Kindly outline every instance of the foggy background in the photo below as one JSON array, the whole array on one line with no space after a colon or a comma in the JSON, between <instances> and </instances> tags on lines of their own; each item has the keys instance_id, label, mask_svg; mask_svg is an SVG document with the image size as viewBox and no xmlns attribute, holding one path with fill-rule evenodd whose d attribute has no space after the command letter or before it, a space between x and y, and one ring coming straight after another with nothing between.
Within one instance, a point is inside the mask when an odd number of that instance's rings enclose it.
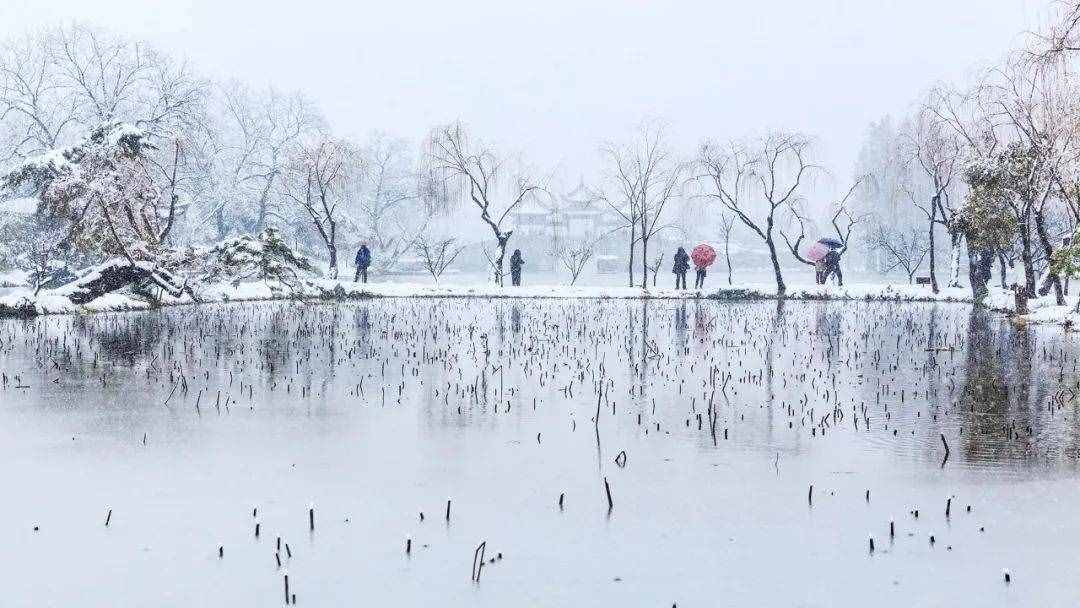
<instances>
[{"instance_id":1,"label":"foggy background","mask_svg":"<svg viewBox=\"0 0 1080 608\"><path fill-rule=\"evenodd\" d=\"M54 0L5 0L0 6L0 36L18 35L41 26L76 21L103 27L151 43L179 58L188 58L198 72L218 79L238 78L257 88L270 83L281 90L300 90L322 109L336 132L350 137L381 129L418 142L430 126L458 119L501 149L519 152L540 174L558 173L569 186L599 170L597 147L603 141L625 137L643 117L658 117L668 123L671 143L688 156L704 137L735 137L776 129L803 131L818 138L817 158L836 179L818 180L818 187L834 191L849 175L868 124L886 114L902 114L927 87L940 80L961 80L976 68L1001 57L1027 31L1045 22L1049 6L1032 0L982 0L686 2L425 2L405 0L395 2L195 0L169 2Z\"/></svg>"}]
</instances>

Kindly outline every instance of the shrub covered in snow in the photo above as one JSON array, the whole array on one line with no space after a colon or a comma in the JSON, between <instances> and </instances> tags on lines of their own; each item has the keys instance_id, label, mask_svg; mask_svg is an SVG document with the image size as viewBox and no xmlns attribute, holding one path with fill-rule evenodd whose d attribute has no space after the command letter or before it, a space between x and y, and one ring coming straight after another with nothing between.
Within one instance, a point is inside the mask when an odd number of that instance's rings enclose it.
<instances>
[{"instance_id":1,"label":"shrub covered in snow","mask_svg":"<svg viewBox=\"0 0 1080 608\"><path fill-rule=\"evenodd\" d=\"M165 266L178 273L183 273L201 283L230 283L236 286L242 282L261 281L278 282L291 285L308 276L317 275L315 267L308 259L292 250L284 240L279 231L273 228L267 228L256 237L246 235L227 239L209 248L189 248L167 255Z\"/></svg>"}]
</instances>

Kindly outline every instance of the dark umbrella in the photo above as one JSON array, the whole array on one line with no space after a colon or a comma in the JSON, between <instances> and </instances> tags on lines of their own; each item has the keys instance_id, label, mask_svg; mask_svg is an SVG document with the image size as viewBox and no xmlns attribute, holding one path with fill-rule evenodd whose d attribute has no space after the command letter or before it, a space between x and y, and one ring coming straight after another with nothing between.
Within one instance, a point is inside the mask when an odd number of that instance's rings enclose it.
<instances>
[{"instance_id":1,"label":"dark umbrella","mask_svg":"<svg viewBox=\"0 0 1080 608\"><path fill-rule=\"evenodd\" d=\"M824 258L830 251L842 248L844 244L837 239L829 238L822 238L813 244L808 251L807 258L814 262L817 262Z\"/></svg>"}]
</instances>

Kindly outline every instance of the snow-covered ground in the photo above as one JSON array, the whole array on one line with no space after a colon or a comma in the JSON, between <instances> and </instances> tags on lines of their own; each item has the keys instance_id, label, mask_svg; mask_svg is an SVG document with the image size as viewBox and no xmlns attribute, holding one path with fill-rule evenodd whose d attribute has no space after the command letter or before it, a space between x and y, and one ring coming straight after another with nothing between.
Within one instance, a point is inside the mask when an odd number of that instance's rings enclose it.
<instances>
[{"instance_id":1,"label":"snow-covered ground","mask_svg":"<svg viewBox=\"0 0 1080 608\"><path fill-rule=\"evenodd\" d=\"M234 285L226 283L201 286L196 298L163 296L162 305L295 299L352 300L372 298L530 298L577 299L678 299L711 298L729 300L771 299L776 297L775 285L751 284L700 290L676 290L668 288L639 288L604 286L531 285L519 287L498 287L490 284L438 285L404 282L359 284L350 281L314 279L295 286L274 282L251 282ZM971 302L970 291L965 288L944 288L936 295L926 287L903 284L857 283L843 286L827 285L796 286L788 289L787 298L793 300L879 300L903 302ZM145 310L154 306L144 298L135 294L118 292L101 297L79 307L61 294L63 290L43 291L35 298L29 288L8 288L0 298L0 315L60 314ZM1051 301L1044 299L1032 301L1030 320L1041 322L1062 322L1072 318L1071 308L1075 305L1075 299L1066 307L1045 306ZM1004 290L993 289L987 305L994 310L1006 312L1012 310L1012 294Z\"/></svg>"}]
</instances>

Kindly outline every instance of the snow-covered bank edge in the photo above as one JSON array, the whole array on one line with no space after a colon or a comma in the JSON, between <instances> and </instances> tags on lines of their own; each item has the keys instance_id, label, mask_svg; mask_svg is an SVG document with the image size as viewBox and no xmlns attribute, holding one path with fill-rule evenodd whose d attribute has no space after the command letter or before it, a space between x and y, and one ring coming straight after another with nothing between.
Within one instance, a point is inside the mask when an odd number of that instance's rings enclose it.
<instances>
[{"instance_id":1,"label":"snow-covered bank edge","mask_svg":"<svg viewBox=\"0 0 1080 608\"><path fill-rule=\"evenodd\" d=\"M196 297L163 295L158 302L133 293L119 292L108 294L83 305L77 305L56 292L43 292L35 297L27 289L0 297L0 317L31 317L41 315L136 311L168 306L222 303L299 300L308 301L359 301L377 298L477 298L500 299L639 299L672 300L707 299L730 301L777 300L775 287L760 285L729 287L700 291L651 288L560 286L549 285L500 288L492 285L448 286L402 283L361 283L316 279L293 285L269 281L245 283L236 286L226 283L203 286ZM784 299L798 301L866 301L971 303L970 291L960 288L944 288L936 295L926 288L907 285L855 284L841 287L816 285L790 288ZM1071 307L1043 307L1034 308L1028 320L1035 322L1068 324L1072 320ZM1010 313L1012 306L1012 295L1008 291L997 289L992 291L986 305L991 311Z\"/></svg>"}]
</instances>

